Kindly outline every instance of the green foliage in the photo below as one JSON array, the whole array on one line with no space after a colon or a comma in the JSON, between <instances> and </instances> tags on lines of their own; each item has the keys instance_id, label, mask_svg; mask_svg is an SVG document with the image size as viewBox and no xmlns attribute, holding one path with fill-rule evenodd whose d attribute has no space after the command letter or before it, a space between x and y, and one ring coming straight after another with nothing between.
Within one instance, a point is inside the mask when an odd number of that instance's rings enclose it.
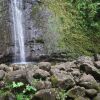
<instances>
[{"instance_id":1,"label":"green foliage","mask_svg":"<svg viewBox=\"0 0 100 100\"><path fill-rule=\"evenodd\" d=\"M22 82L18 82L18 83L13 82L12 87L14 88L18 88L24 85Z\"/></svg>"},{"instance_id":2,"label":"green foliage","mask_svg":"<svg viewBox=\"0 0 100 100\"><path fill-rule=\"evenodd\" d=\"M67 96L67 92L66 91L61 89L61 91L60 89L57 96L57 100L66 100Z\"/></svg>"},{"instance_id":3,"label":"green foliage","mask_svg":"<svg viewBox=\"0 0 100 100\"><path fill-rule=\"evenodd\" d=\"M1 88L0 92L0 96L6 96L8 93L13 94L15 95L17 100L30 100L32 94L33 95L36 93L37 89L35 87L28 84L24 84L23 82L11 82L13 83L6 84L6 86L2 88Z\"/></svg>"},{"instance_id":4,"label":"green foliage","mask_svg":"<svg viewBox=\"0 0 100 100\"><path fill-rule=\"evenodd\" d=\"M29 85L27 85L25 89L24 88L23 93L31 92L34 93L38 90L34 87Z\"/></svg>"},{"instance_id":5,"label":"green foliage","mask_svg":"<svg viewBox=\"0 0 100 100\"><path fill-rule=\"evenodd\" d=\"M16 94L16 99L19 100L30 100L30 97L26 95L22 94L24 93L18 93L20 94Z\"/></svg>"},{"instance_id":6,"label":"green foliage","mask_svg":"<svg viewBox=\"0 0 100 100\"><path fill-rule=\"evenodd\" d=\"M96 15L97 17L98 9L100 9L99 4L100 6L100 3L96 2L92 2L92 0L84 0L80 1L82 0L77 0L77 8L79 12L80 16L82 16L82 18L83 18L85 22L84 21L85 26L88 26L86 27L92 29L90 30L94 29L98 29L98 22L95 21Z\"/></svg>"},{"instance_id":7,"label":"green foliage","mask_svg":"<svg viewBox=\"0 0 100 100\"><path fill-rule=\"evenodd\" d=\"M46 43L45 47L50 53L55 52L66 52L68 58L75 58L82 55L92 55L95 51L98 53L100 53L100 18L99 20L100 14L100 0L42 0L42 4L37 7L32 7L35 9L33 10L34 16L35 16L39 27L45 29L43 32L44 34L43 40L44 38L44 44ZM42 12L40 11L48 12L50 16L45 20L45 16L44 18L41 18L39 15L38 19L35 15L37 15L36 13Z\"/></svg>"},{"instance_id":8,"label":"green foliage","mask_svg":"<svg viewBox=\"0 0 100 100\"><path fill-rule=\"evenodd\" d=\"M56 77L52 75L50 79L51 79L52 85L55 87L56 86L58 81Z\"/></svg>"}]
</instances>

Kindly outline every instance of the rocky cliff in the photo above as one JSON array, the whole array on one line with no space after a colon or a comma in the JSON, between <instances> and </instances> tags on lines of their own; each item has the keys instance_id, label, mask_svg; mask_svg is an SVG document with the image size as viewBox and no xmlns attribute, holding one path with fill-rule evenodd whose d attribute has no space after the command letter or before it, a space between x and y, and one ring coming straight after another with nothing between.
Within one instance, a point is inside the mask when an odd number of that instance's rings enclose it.
<instances>
[{"instance_id":1,"label":"rocky cliff","mask_svg":"<svg viewBox=\"0 0 100 100\"><path fill-rule=\"evenodd\" d=\"M1 57L6 54L8 54L9 44L10 46L10 28L8 27L10 27L8 23L9 21L9 12L8 8L9 10L8 1L6 0L0 0L0 55Z\"/></svg>"},{"instance_id":2,"label":"rocky cliff","mask_svg":"<svg viewBox=\"0 0 100 100\"><path fill-rule=\"evenodd\" d=\"M56 33L56 27L54 27L54 31L55 30L53 33L52 26L53 24L57 24L54 22L54 18L53 20L49 20L53 15L52 13L44 3L43 2L45 1L33 0L23 0L23 12L25 20L24 19L25 30L25 34L24 32L25 38L25 47L26 57L28 60L31 59L35 59L41 56L42 55L48 54L52 52L52 51L57 49L57 45L56 47L58 35ZM13 22L12 24L11 8L11 4L10 0L2 0L1 2L0 0L0 5L1 9L0 14L1 14L0 21L1 19L0 28L0 34L1 34L0 38L1 42L0 43L1 47L0 50L1 54L3 54L7 56L10 54L13 56L14 52L14 48L13 35L12 28Z\"/></svg>"},{"instance_id":3,"label":"rocky cliff","mask_svg":"<svg viewBox=\"0 0 100 100\"><path fill-rule=\"evenodd\" d=\"M53 52L66 52L67 55L65 56L70 57L76 57L85 54L85 55L89 55L93 54L94 51L92 50L96 49L96 50L99 54L100 48L99 44L100 40L98 36L98 40L96 39L95 38L97 46L91 41L89 36L86 36L86 31L84 31L85 29L80 25L82 20L82 18L80 17L76 8L68 2L64 0L39 0L23 0L23 12L25 20L25 24L24 22L25 28L25 34L24 32L25 38L26 57L30 62L30 60L37 59L41 56L48 55L46 54L50 54ZM3 55L7 55L11 54L12 56L14 49L13 51L14 45L12 35L12 24L13 26L11 19L10 0L1 0L0 3L0 43L1 49L0 47L0 52L1 58ZM88 34L88 29L87 32Z\"/></svg>"}]
</instances>

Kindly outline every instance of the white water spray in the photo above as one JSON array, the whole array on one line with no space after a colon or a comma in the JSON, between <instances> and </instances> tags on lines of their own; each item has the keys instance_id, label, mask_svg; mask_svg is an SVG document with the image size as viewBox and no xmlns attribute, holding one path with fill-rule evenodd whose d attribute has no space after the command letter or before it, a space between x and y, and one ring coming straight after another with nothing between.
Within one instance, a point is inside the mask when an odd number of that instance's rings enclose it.
<instances>
[{"instance_id":1,"label":"white water spray","mask_svg":"<svg viewBox=\"0 0 100 100\"><path fill-rule=\"evenodd\" d=\"M14 40L15 42L15 58L17 54L18 51L19 53L19 55L20 57L19 56L20 62L25 62L25 52L24 37L24 33L23 20L24 16L23 18L22 7L23 5L22 0L11 0L11 7L12 11L13 25Z\"/></svg>"}]
</instances>

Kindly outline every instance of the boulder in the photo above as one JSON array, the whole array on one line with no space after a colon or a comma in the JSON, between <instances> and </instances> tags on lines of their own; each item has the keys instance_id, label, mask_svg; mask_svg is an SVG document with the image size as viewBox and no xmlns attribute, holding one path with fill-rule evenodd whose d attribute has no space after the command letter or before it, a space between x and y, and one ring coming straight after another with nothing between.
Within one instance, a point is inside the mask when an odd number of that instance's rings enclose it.
<instances>
[{"instance_id":1,"label":"boulder","mask_svg":"<svg viewBox=\"0 0 100 100\"><path fill-rule=\"evenodd\" d=\"M81 75L81 73L79 69L73 69L73 71L71 72L73 76L76 83L79 83Z\"/></svg>"},{"instance_id":2,"label":"boulder","mask_svg":"<svg viewBox=\"0 0 100 100\"><path fill-rule=\"evenodd\" d=\"M27 81L26 78L26 71L24 70L18 70L16 71L15 71L7 73L5 78L7 79L5 80L12 81L21 81L26 82Z\"/></svg>"},{"instance_id":3,"label":"boulder","mask_svg":"<svg viewBox=\"0 0 100 100\"><path fill-rule=\"evenodd\" d=\"M80 80L79 85L89 89L97 89L98 91L99 85L95 79L94 78L94 77L89 74L90 75L83 74L83 75Z\"/></svg>"},{"instance_id":4,"label":"boulder","mask_svg":"<svg viewBox=\"0 0 100 100\"><path fill-rule=\"evenodd\" d=\"M0 95L0 100L16 100L15 94L14 96L12 93L6 92L8 93Z\"/></svg>"},{"instance_id":5,"label":"boulder","mask_svg":"<svg viewBox=\"0 0 100 100\"><path fill-rule=\"evenodd\" d=\"M84 87L76 86L75 87L69 90L68 89L67 95L68 93L68 97L75 98L81 97L85 96L85 88Z\"/></svg>"},{"instance_id":6,"label":"boulder","mask_svg":"<svg viewBox=\"0 0 100 100\"><path fill-rule=\"evenodd\" d=\"M35 86L38 90L45 89L50 89L52 86L51 82L47 81L38 81L36 85Z\"/></svg>"},{"instance_id":7,"label":"boulder","mask_svg":"<svg viewBox=\"0 0 100 100\"><path fill-rule=\"evenodd\" d=\"M93 100L100 100L100 93L98 93L96 97L93 98Z\"/></svg>"},{"instance_id":8,"label":"boulder","mask_svg":"<svg viewBox=\"0 0 100 100\"><path fill-rule=\"evenodd\" d=\"M68 72L63 71L57 72L57 71L54 73L53 74L51 77L51 80L52 84L58 87L60 87L64 89L67 89L73 87L75 84L74 80L72 75L67 73Z\"/></svg>"},{"instance_id":9,"label":"boulder","mask_svg":"<svg viewBox=\"0 0 100 100\"><path fill-rule=\"evenodd\" d=\"M56 100L56 94L55 89L44 89L39 91L34 95L34 96L32 100Z\"/></svg>"},{"instance_id":10,"label":"boulder","mask_svg":"<svg viewBox=\"0 0 100 100\"><path fill-rule=\"evenodd\" d=\"M76 61L76 64L81 64L85 63L92 64L93 62L93 58L88 56L83 56L79 57Z\"/></svg>"},{"instance_id":11,"label":"boulder","mask_svg":"<svg viewBox=\"0 0 100 100\"><path fill-rule=\"evenodd\" d=\"M72 74L74 76L80 76L81 74L79 69L73 69Z\"/></svg>"},{"instance_id":12,"label":"boulder","mask_svg":"<svg viewBox=\"0 0 100 100\"><path fill-rule=\"evenodd\" d=\"M0 65L0 70L5 70L3 71L7 72L11 71L9 67L7 65L3 64Z\"/></svg>"},{"instance_id":13,"label":"boulder","mask_svg":"<svg viewBox=\"0 0 100 100\"><path fill-rule=\"evenodd\" d=\"M6 87L5 86L5 82L4 81L0 81L0 88Z\"/></svg>"},{"instance_id":14,"label":"boulder","mask_svg":"<svg viewBox=\"0 0 100 100\"><path fill-rule=\"evenodd\" d=\"M51 67L51 63L47 62L40 62L38 65L40 69L42 69L46 71L50 71Z\"/></svg>"},{"instance_id":15,"label":"boulder","mask_svg":"<svg viewBox=\"0 0 100 100\"><path fill-rule=\"evenodd\" d=\"M99 70L100 68L100 61L95 61L97 62L94 62L95 68L96 66Z\"/></svg>"},{"instance_id":16,"label":"boulder","mask_svg":"<svg viewBox=\"0 0 100 100\"><path fill-rule=\"evenodd\" d=\"M60 70L58 68L54 67L52 67L50 71L51 75L54 75L56 73L60 73Z\"/></svg>"},{"instance_id":17,"label":"boulder","mask_svg":"<svg viewBox=\"0 0 100 100\"><path fill-rule=\"evenodd\" d=\"M69 62L58 64L54 66L51 67L54 68L65 71L69 72L73 70L70 69L75 68L77 68L76 64L74 62L73 60L73 62Z\"/></svg>"},{"instance_id":18,"label":"boulder","mask_svg":"<svg viewBox=\"0 0 100 100\"><path fill-rule=\"evenodd\" d=\"M87 89L86 91L86 95L93 98L93 97L97 95L97 90L93 89Z\"/></svg>"},{"instance_id":19,"label":"boulder","mask_svg":"<svg viewBox=\"0 0 100 100\"><path fill-rule=\"evenodd\" d=\"M86 63L84 63L80 65L80 70L82 70L88 74L90 74L94 76L95 78L99 80L100 78L100 70L99 70L92 64Z\"/></svg>"},{"instance_id":20,"label":"boulder","mask_svg":"<svg viewBox=\"0 0 100 100\"><path fill-rule=\"evenodd\" d=\"M41 69L37 69L34 73L33 77L37 79L41 79L45 80L46 78L50 76L50 73Z\"/></svg>"},{"instance_id":21,"label":"boulder","mask_svg":"<svg viewBox=\"0 0 100 100\"><path fill-rule=\"evenodd\" d=\"M77 100L90 100L90 99L86 97L82 97L80 96L74 99Z\"/></svg>"},{"instance_id":22,"label":"boulder","mask_svg":"<svg viewBox=\"0 0 100 100\"><path fill-rule=\"evenodd\" d=\"M19 70L23 70L27 68L32 68L36 65L33 65L33 63L27 63L23 64L19 63L14 63L9 65L11 66L9 67L13 68L13 71ZM38 67L37 66L37 68L38 68Z\"/></svg>"},{"instance_id":23,"label":"boulder","mask_svg":"<svg viewBox=\"0 0 100 100\"><path fill-rule=\"evenodd\" d=\"M73 61L71 62L67 62L65 63L66 67L66 71L68 71L69 68L78 68L78 66L74 63L77 61Z\"/></svg>"},{"instance_id":24,"label":"boulder","mask_svg":"<svg viewBox=\"0 0 100 100\"><path fill-rule=\"evenodd\" d=\"M5 72L2 70L0 70L0 79L1 81L4 77L5 76Z\"/></svg>"}]
</instances>

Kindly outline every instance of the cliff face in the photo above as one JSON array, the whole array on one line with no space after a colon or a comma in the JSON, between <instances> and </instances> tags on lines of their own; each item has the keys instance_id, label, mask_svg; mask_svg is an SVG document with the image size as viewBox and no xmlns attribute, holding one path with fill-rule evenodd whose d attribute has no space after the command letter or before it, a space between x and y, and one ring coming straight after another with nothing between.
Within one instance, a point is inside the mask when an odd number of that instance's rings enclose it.
<instances>
[{"instance_id":1,"label":"cliff face","mask_svg":"<svg viewBox=\"0 0 100 100\"><path fill-rule=\"evenodd\" d=\"M64 0L23 0L23 12L25 20L24 24L25 26L25 34L24 32L25 38L25 45L26 51L25 49L27 59L31 59L36 58L42 55L49 54L53 52L63 52L61 51L67 52L68 55L66 56L72 56L70 57L82 55L84 54L89 55L93 54L91 52L93 48L93 44L88 36L86 36L83 27L80 26L82 19L79 15L77 9L74 8L71 4ZM11 32L12 23L10 14L11 12L9 8L10 8L10 0L0 0L0 47L0 52L1 56L3 54L15 53L13 51L14 46L13 39L11 35L12 31ZM95 47L98 53L100 51L99 40L98 38L98 42L96 46Z\"/></svg>"},{"instance_id":2,"label":"cliff face","mask_svg":"<svg viewBox=\"0 0 100 100\"><path fill-rule=\"evenodd\" d=\"M6 54L8 54L10 42L10 32L9 23L8 25L9 21L9 12L8 8L9 10L8 1L6 0L0 0L0 56L2 56Z\"/></svg>"},{"instance_id":3,"label":"cliff face","mask_svg":"<svg viewBox=\"0 0 100 100\"><path fill-rule=\"evenodd\" d=\"M26 39L26 50L28 50L27 48L30 48L30 51L26 54L30 53L34 55L32 56L38 56L46 54L51 54L49 53L56 52L58 49L58 45L59 33L57 28L59 28L55 17L55 13L53 12L49 9L49 5L48 5L50 1L48 0L48 2L43 0L33 0L33 3L31 0L29 1L25 0L24 2L24 6L25 22L25 26L26 30L25 34Z\"/></svg>"},{"instance_id":4,"label":"cliff face","mask_svg":"<svg viewBox=\"0 0 100 100\"><path fill-rule=\"evenodd\" d=\"M53 24L49 25L49 18L50 20L52 16L53 18L52 12L50 12L46 5L45 7L43 1L41 0L23 0L23 5L24 23L25 31L24 35L25 39L25 49L26 57L28 60L31 59L35 59L43 55L50 53L55 49L56 50L56 42L57 33L55 36L55 32L52 31L52 25L55 24L53 19L50 23L52 23ZM0 51L1 57L6 56L8 56L10 53L13 57L14 53L14 42L12 29L13 23L12 23L11 6L11 1L9 0L1 0L0 3L0 47L1 45ZM56 29L55 27L54 29Z\"/></svg>"}]
</instances>

